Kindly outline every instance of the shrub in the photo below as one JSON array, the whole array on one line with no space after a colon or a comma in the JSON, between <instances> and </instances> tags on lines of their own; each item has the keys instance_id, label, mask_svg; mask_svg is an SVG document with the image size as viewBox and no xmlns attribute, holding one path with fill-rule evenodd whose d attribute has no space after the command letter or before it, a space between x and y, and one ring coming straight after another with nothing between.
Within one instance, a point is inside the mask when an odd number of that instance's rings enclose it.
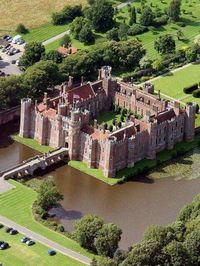
<instances>
[{"instance_id":1,"label":"shrub","mask_svg":"<svg viewBox=\"0 0 200 266\"><path fill-rule=\"evenodd\" d=\"M197 83L193 85L188 87L185 87L183 90L184 93L189 94L198 89L198 84Z\"/></svg>"},{"instance_id":2,"label":"shrub","mask_svg":"<svg viewBox=\"0 0 200 266\"><path fill-rule=\"evenodd\" d=\"M20 25L19 23L16 29L16 32L21 34L25 34L28 33L28 29L24 26L26 25L20 23Z\"/></svg>"},{"instance_id":3,"label":"shrub","mask_svg":"<svg viewBox=\"0 0 200 266\"><path fill-rule=\"evenodd\" d=\"M65 229L63 225L61 224L60 223L57 227L57 230L61 232L65 232Z\"/></svg>"},{"instance_id":4,"label":"shrub","mask_svg":"<svg viewBox=\"0 0 200 266\"><path fill-rule=\"evenodd\" d=\"M113 130L113 126L111 125L109 125L109 128L108 128L111 133Z\"/></svg>"},{"instance_id":5,"label":"shrub","mask_svg":"<svg viewBox=\"0 0 200 266\"><path fill-rule=\"evenodd\" d=\"M156 26L166 25L168 22L168 16L166 15L162 15L164 16L158 17L155 18L153 23L154 25L154 26L158 27Z\"/></svg>"},{"instance_id":6,"label":"shrub","mask_svg":"<svg viewBox=\"0 0 200 266\"><path fill-rule=\"evenodd\" d=\"M192 94L194 96L192 97L199 98L200 96L200 89L196 89L198 90L194 90Z\"/></svg>"},{"instance_id":7,"label":"shrub","mask_svg":"<svg viewBox=\"0 0 200 266\"><path fill-rule=\"evenodd\" d=\"M186 25L184 22L180 21L176 23L179 27L185 27Z\"/></svg>"},{"instance_id":8,"label":"shrub","mask_svg":"<svg viewBox=\"0 0 200 266\"><path fill-rule=\"evenodd\" d=\"M134 24L129 28L128 33L128 35L133 36L134 36L138 34L144 33L144 32L148 31L148 28L145 26L143 26L139 24Z\"/></svg>"}]
</instances>

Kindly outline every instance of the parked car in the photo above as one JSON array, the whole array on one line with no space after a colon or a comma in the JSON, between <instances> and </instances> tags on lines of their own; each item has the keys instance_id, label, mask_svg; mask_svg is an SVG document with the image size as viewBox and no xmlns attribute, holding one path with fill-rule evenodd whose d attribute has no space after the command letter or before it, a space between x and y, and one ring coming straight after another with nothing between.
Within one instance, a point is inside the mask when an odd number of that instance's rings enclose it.
<instances>
[{"instance_id":1,"label":"parked car","mask_svg":"<svg viewBox=\"0 0 200 266\"><path fill-rule=\"evenodd\" d=\"M14 229L10 230L9 233L10 235L14 235L18 234L18 231Z\"/></svg>"},{"instance_id":2,"label":"parked car","mask_svg":"<svg viewBox=\"0 0 200 266\"><path fill-rule=\"evenodd\" d=\"M35 242L34 241L30 239L31 240L26 241L26 244L29 246L31 246L35 244Z\"/></svg>"},{"instance_id":3,"label":"parked car","mask_svg":"<svg viewBox=\"0 0 200 266\"><path fill-rule=\"evenodd\" d=\"M25 236L21 239L22 244L23 243L25 243L31 239Z\"/></svg>"},{"instance_id":4,"label":"parked car","mask_svg":"<svg viewBox=\"0 0 200 266\"><path fill-rule=\"evenodd\" d=\"M12 60L11 63L12 64L16 64L16 60Z\"/></svg>"},{"instance_id":5,"label":"parked car","mask_svg":"<svg viewBox=\"0 0 200 266\"><path fill-rule=\"evenodd\" d=\"M10 245L6 242L3 242L0 246L0 250L4 250L8 248L9 246Z\"/></svg>"},{"instance_id":6,"label":"parked car","mask_svg":"<svg viewBox=\"0 0 200 266\"><path fill-rule=\"evenodd\" d=\"M6 233L8 233L12 230L14 229L11 227L7 227L5 230ZM5 72L1 71L0 74Z\"/></svg>"},{"instance_id":7,"label":"parked car","mask_svg":"<svg viewBox=\"0 0 200 266\"><path fill-rule=\"evenodd\" d=\"M6 39L6 38L10 37L8 35L4 35L3 38L5 41Z\"/></svg>"},{"instance_id":8,"label":"parked car","mask_svg":"<svg viewBox=\"0 0 200 266\"><path fill-rule=\"evenodd\" d=\"M48 250L48 255L51 256L52 256L56 255L56 251L51 249Z\"/></svg>"},{"instance_id":9,"label":"parked car","mask_svg":"<svg viewBox=\"0 0 200 266\"><path fill-rule=\"evenodd\" d=\"M20 61L18 59L16 62L17 67L18 66L20 66Z\"/></svg>"}]
</instances>

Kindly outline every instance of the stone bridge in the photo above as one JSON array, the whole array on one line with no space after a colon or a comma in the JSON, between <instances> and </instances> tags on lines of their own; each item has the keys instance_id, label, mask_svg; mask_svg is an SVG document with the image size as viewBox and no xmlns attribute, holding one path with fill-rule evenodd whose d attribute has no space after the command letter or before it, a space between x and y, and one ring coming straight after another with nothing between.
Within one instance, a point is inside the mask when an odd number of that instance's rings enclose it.
<instances>
[{"instance_id":1,"label":"stone bridge","mask_svg":"<svg viewBox=\"0 0 200 266\"><path fill-rule=\"evenodd\" d=\"M21 178L27 175L33 175L34 171L38 169L40 169L45 170L47 167L52 165L61 161L68 156L68 149L63 147L57 149L44 154L35 156L36 157L31 158L16 166L1 172L0 173L0 178L8 179L11 178Z\"/></svg>"}]
</instances>

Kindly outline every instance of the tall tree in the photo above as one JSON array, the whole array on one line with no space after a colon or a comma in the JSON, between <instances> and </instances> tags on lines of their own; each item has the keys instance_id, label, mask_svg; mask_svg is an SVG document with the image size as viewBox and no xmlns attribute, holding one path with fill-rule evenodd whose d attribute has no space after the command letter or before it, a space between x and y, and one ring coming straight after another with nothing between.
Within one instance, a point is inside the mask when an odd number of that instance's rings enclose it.
<instances>
[{"instance_id":1,"label":"tall tree","mask_svg":"<svg viewBox=\"0 0 200 266\"><path fill-rule=\"evenodd\" d=\"M140 18L140 24L144 26L149 26L153 24L153 21L154 17L153 12L151 8L147 6L146 5L142 11Z\"/></svg>"},{"instance_id":2,"label":"tall tree","mask_svg":"<svg viewBox=\"0 0 200 266\"><path fill-rule=\"evenodd\" d=\"M176 46L175 41L171 35L167 34L162 36L161 36L155 41L154 45L155 51L156 49L158 53L163 54L167 54L174 53L176 48Z\"/></svg>"},{"instance_id":3,"label":"tall tree","mask_svg":"<svg viewBox=\"0 0 200 266\"><path fill-rule=\"evenodd\" d=\"M49 180L44 180L40 186L39 191L38 189L37 203L39 207L46 211L50 208L59 206L59 202L63 199L63 197L59 192L53 181Z\"/></svg>"},{"instance_id":4,"label":"tall tree","mask_svg":"<svg viewBox=\"0 0 200 266\"><path fill-rule=\"evenodd\" d=\"M31 66L37 62L41 60L41 59L45 54L45 48L41 43L35 42L34 41L27 44L26 44L24 53L20 60L20 65L21 65L26 68L30 66Z\"/></svg>"},{"instance_id":5,"label":"tall tree","mask_svg":"<svg viewBox=\"0 0 200 266\"><path fill-rule=\"evenodd\" d=\"M97 251L96 250L94 243L96 236L97 238L98 232L102 227L103 225L103 219L97 216L93 215L86 215L75 223L75 230L73 234L78 242L79 242L79 244L85 248L89 249L93 251Z\"/></svg>"},{"instance_id":6,"label":"tall tree","mask_svg":"<svg viewBox=\"0 0 200 266\"><path fill-rule=\"evenodd\" d=\"M101 32L105 32L111 28L113 24L114 10L111 3L105 0L96 0L94 4L92 5L90 15L91 21L93 26L95 30Z\"/></svg>"},{"instance_id":7,"label":"tall tree","mask_svg":"<svg viewBox=\"0 0 200 266\"><path fill-rule=\"evenodd\" d=\"M181 9L181 0L172 0L169 6L168 10L168 14L171 20L175 22L178 21L179 21L180 17Z\"/></svg>"},{"instance_id":8,"label":"tall tree","mask_svg":"<svg viewBox=\"0 0 200 266\"><path fill-rule=\"evenodd\" d=\"M136 11L134 6L133 6L130 11L130 17L129 24L130 26L136 23Z\"/></svg>"},{"instance_id":9,"label":"tall tree","mask_svg":"<svg viewBox=\"0 0 200 266\"><path fill-rule=\"evenodd\" d=\"M118 244L121 238L122 230L116 225L111 223L109 224L104 224L102 228L99 231L96 239L95 240L94 244L96 248L98 254L104 256L108 256L112 258L114 255L114 254L118 247Z\"/></svg>"}]
</instances>

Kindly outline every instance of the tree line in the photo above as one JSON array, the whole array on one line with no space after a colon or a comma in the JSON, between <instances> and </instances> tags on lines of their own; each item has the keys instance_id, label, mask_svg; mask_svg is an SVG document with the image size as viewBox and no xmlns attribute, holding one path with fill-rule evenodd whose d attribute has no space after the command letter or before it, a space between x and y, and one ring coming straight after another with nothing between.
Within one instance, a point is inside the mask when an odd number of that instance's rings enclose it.
<instances>
[{"instance_id":1,"label":"tree line","mask_svg":"<svg viewBox=\"0 0 200 266\"><path fill-rule=\"evenodd\" d=\"M118 42L113 41L94 46L93 49L88 49L80 51L63 59L57 51L52 51L48 53L45 53L45 48L41 43L31 42L26 45L24 53L20 60L20 64L24 71L23 75L17 76L13 76L0 78L0 109L3 109L14 106L20 103L20 99L24 97L40 98L47 89L49 87L60 83L66 80L69 75L71 75L78 79L85 74L88 79L95 79L99 68L104 65L109 65L113 67L113 69L125 69L133 68L138 65L138 63L143 55L145 54L145 50L141 44L136 40L128 40L130 41Z\"/></svg>"}]
</instances>

